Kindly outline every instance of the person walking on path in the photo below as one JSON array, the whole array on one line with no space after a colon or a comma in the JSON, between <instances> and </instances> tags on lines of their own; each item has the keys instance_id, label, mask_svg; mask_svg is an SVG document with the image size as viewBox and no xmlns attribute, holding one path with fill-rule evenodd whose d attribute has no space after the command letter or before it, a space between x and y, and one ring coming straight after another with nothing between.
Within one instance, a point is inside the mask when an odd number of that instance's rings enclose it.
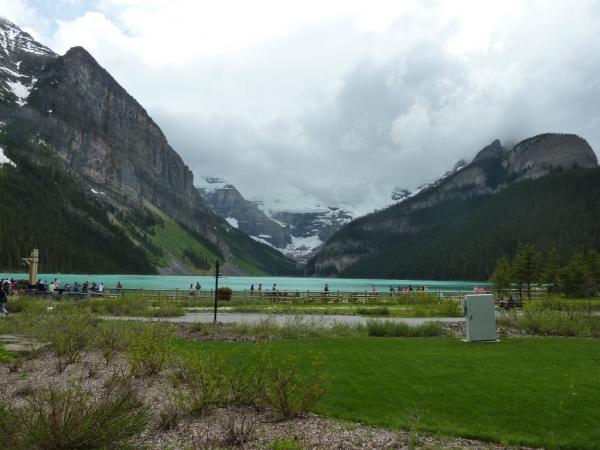
<instances>
[{"instance_id":1,"label":"person walking on path","mask_svg":"<svg viewBox=\"0 0 600 450\"><path fill-rule=\"evenodd\" d=\"M254 292L254 284L252 284L250 288L250 295L253 296Z\"/></svg>"},{"instance_id":2,"label":"person walking on path","mask_svg":"<svg viewBox=\"0 0 600 450\"><path fill-rule=\"evenodd\" d=\"M5 289L5 284L3 283L0 287L0 312L6 316L8 316L9 315L8 311L6 307L8 293Z\"/></svg>"}]
</instances>

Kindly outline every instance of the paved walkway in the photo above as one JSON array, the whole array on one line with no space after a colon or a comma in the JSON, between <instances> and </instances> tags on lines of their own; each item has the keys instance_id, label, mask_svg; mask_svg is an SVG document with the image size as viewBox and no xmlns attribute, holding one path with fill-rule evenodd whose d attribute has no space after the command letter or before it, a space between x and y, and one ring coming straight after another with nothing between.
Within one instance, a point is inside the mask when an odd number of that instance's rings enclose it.
<instances>
[{"instance_id":1,"label":"paved walkway","mask_svg":"<svg viewBox=\"0 0 600 450\"><path fill-rule=\"evenodd\" d=\"M245 322L256 323L268 320L278 324L283 324L298 321L330 326L336 323L340 324L365 324L367 320L389 320L397 322L401 322L413 325L434 321L445 322L464 322L464 318L460 317L452 318L441 318L437 317L415 318L383 317L369 317L346 315L318 315L314 314L304 315L299 314L293 315L289 314L233 313L218 313L217 317L217 321L222 323ZM214 318L213 313L188 313L181 317L161 318L117 317L104 317L106 318L122 320L131 320L136 319L141 320L164 321L178 323L212 323Z\"/></svg>"}]
</instances>

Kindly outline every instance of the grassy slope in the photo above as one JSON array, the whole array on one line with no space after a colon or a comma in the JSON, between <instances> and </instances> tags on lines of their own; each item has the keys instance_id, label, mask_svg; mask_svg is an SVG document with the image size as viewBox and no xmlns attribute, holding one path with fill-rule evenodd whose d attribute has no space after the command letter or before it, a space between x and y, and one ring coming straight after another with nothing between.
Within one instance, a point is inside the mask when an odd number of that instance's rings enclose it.
<instances>
[{"instance_id":1,"label":"grassy slope","mask_svg":"<svg viewBox=\"0 0 600 450\"><path fill-rule=\"evenodd\" d=\"M190 233L168 216L154 208L153 212L159 215L162 220L162 224L153 227L154 235L150 237L154 243L162 248L165 252L184 260L184 252L187 248L196 254L205 258L212 263L219 257L216 254L191 235ZM166 257L158 261L159 265L163 267L170 264ZM187 264L191 265L189 260Z\"/></svg>"},{"instance_id":2,"label":"grassy slope","mask_svg":"<svg viewBox=\"0 0 600 450\"><path fill-rule=\"evenodd\" d=\"M435 433L477 438L505 443L558 448L597 448L600 438L600 341L580 339L512 339L493 344L468 344L452 339L338 338L297 341L280 341L267 344L273 352L282 356L295 355L305 364L314 355L323 354L325 371L333 376L329 392L317 406L317 412L340 418L393 428L403 428L413 424L418 429ZM192 356L199 347L210 345L219 352L237 359L249 358L252 346L245 344L203 344L180 340L178 346Z\"/></svg>"}]
</instances>

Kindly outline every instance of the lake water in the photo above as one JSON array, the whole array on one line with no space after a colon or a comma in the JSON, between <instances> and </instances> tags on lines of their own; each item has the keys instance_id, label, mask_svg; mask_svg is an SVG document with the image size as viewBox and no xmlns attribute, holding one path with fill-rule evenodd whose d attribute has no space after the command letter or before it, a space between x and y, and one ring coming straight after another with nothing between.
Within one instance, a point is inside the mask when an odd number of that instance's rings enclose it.
<instances>
[{"instance_id":1,"label":"lake water","mask_svg":"<svg viewBox=\"0 0 600 450\"><path fill-rule=\"evenodd\" d=\"M425 286L431 291L455 292L460 291L472 291L474 287L489 287L490 283L460 281L408 280L321 278L295 277L250 277L224 276L219 279L219 287L229 287L235 291L248 290L253 283L256 290L261 283L263 290L272 290L273 283L277 285L277 289L281 291L322 291L327 282L331 291L350 292L358 292L369 291L374 283L378 292L388 292L391 285L396 289L400 286ZM190 284L194 285L199 281L203 290L214 289L215 283L214 277L206 276L172 276L150 275L116 275L40 274L39 279L50 282L56 278L61 281L61 286L66 282L103 282L107 288L114 288L119 280L125 289L189 289ZM0 273L0 278L7 278L26 279L28 275L21 273Z\"/></svg>"}]
</instances>

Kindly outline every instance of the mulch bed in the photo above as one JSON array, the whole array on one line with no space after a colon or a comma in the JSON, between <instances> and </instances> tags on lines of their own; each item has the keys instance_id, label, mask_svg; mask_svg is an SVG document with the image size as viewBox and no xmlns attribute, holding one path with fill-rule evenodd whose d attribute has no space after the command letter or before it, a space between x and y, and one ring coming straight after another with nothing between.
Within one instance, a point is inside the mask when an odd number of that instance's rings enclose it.
<instances>
[{"instance_id":1,"label":"mulch bed","mask_svg":"<svg viewBox=\"0 0 600 450\"><path fill-rule=\"evenodd\" d=\"M268 411L251 408L230 407L226 408L213 408L207 411L203 417L195 418L183 415L171 430L159 432L153 424L141 435L134 439L133 446L151 449L179 449L238 448L252 449L267 448L275 441L284 438L297 443L304 449L399 449L410 448L495 449L507 448L497 444L466 439L433 437L409 431L392 431L356 423L343 422L310 414L300 418L283 421L273 421ZM129 365L124 357L120 356L107 366L99 353L86 353L79 362L68 366L62 373L57 373L56 358L51 351L45 351L35 357L25 360L21 366L9 372L9 363L4 363L0 369L0 397L17 406L24 403L34 388L42 387L68 387L77 384L95 394L99 395L113 376L130 378L137 388L142 402L149 407L154 418L169 405L173 405L168 369L153 377L136 379L130 377Z\"/></svg>"}]
</instances>

